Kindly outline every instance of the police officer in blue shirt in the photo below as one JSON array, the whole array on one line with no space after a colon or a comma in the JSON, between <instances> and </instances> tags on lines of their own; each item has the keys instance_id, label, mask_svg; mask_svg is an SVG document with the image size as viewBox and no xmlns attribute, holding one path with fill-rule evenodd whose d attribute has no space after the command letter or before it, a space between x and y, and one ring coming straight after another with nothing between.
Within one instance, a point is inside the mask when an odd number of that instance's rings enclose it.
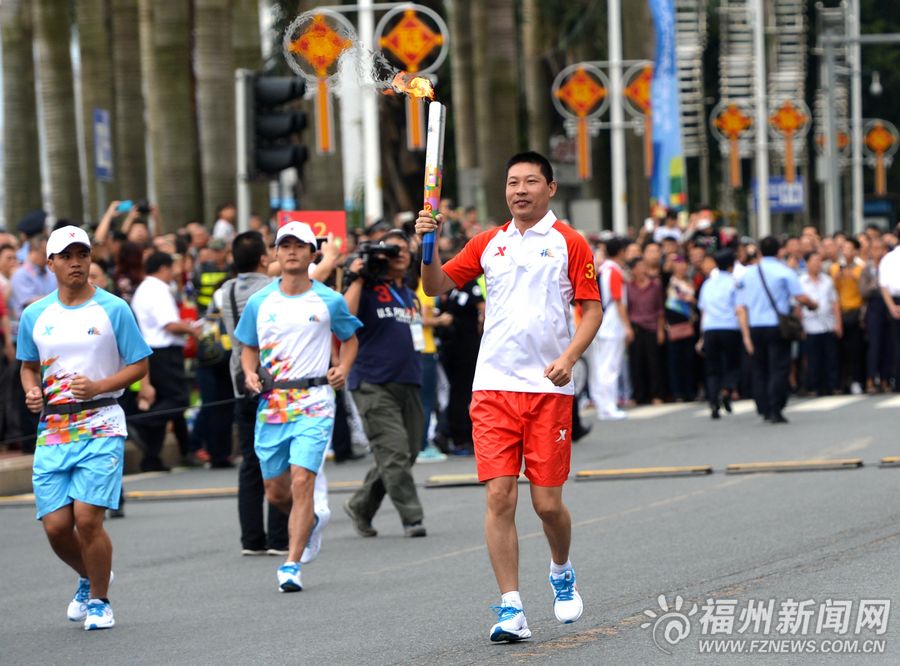
<instances>
[{"instance_id":1,"label":"police officer in blue shirt","mask_svg":"<svg viewBox=\"0 0 900 666\"><path fill-rule=\"evenodd\" d=\"M735 279L732 272L736 257L731 249L718 251L714 256L718 271L702 284L697 307L702 313L701 324L705 361L707 398L711 408L711 418L720 419L720 406L730 413L732 394L737 387L740 368L741 338L737 312L737 292Z\"/></svg>"},{"instance_id":2,"label":"police officer in blue shirt","mask_svg":"<svg viewBox=\"0 0 900 666\"><path fill-rule=\"evenodd\" d=\"M738 318L745 348L752 358L754 395L758 413L773 424L788 423L782 412L787 402L789 388L790 356L790 342L782 337L779 327L779 315L789 314L792 309L791 299L815 311L817 304L803 292L795 272L777 259L780 243L777 238L770 236L763 239L759 245L762 258L758 265L747 270L738 283ZM771 296L771 301L766 291L766 286Z\"/></svg>"}]
</instances>

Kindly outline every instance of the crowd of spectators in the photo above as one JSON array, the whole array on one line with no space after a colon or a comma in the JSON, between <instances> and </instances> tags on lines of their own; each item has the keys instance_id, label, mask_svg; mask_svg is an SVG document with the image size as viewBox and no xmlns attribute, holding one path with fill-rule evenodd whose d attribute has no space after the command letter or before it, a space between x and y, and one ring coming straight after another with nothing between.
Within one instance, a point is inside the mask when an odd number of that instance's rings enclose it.
<instances>
[{"instance_id":1,"label":"crowd of spectators","mask_svg":"<svg viewBox=\"0 0 900 666\"><path fill-rule=\"evenodd\" d=\"M155 208L149 204L114 201L92 231L93 248L92 283L124 298L132 307L156 358L148 377L125 394L125 407L134 424L133 437L144 450L143 469L166 470L159 453L167 431L177 438L183 464L231 467L234 451L234 394L229 372L230 342L220 323L222 305L215 292L235 273L231 244L237 232L235 206L223 204L211 225L193 221L174 232L160 232ZM689 215L661 211L624 239L607 232L586 235L595 253L598 277L606 261L613 262L622 279L626 308L619 324L630 332L616 387L616 408L705 398L701 318L697 305L702 286L716 271L716 252L728 248L735 253L734 280L761 258L756 241L722 224L710 208L702 206ZM792 346L791 391L801 395L881 393L895 390L900 350L896 349L900 309L889 297L900 288L884 290L878 266L899 242L895 232L870 225L861 234L822 236L815 226L804 226L799 234L784 237L778 259L797 273L804 290L821 307L799 310L806 337ZM472 455L472 442L468 408L487 295L483 281L474 281L435 300L423 295L413 260L406 285L417 294L425 331L421 385L426 422L419 461L439 461L450 455ZM34 212L21 220L14 233L0 233L0 323L3 346L0 375L0 440L5 448L29 452L37 418L24 408L14 348L17 321L24 307L55 289L55 278L46 268L44 245L48 231L69 221L49 224L44 213ZM345 275L361 242L376 242L393 228L407 231L413 256L417 249L409 213L350 232L344 245L330 239L321 246L320 265L326 266L327 283L340 291L348 286ZM474 208L458 209L447 199L440 205L446 221L437 248L447 259L487 226ZM341 417L350 427L337 427L333 452L338 461L360 457L361 429L351 398L342 402ZM745 350L740 361L740 380L732 398L753 396L752 375ZM253 214L249 223L271 249L276 229L274 222ZM589 379L580 386L582 406L594 396ZM270 276L279 274L272 251L266 266Z\"/></svg>"}]
</instances>

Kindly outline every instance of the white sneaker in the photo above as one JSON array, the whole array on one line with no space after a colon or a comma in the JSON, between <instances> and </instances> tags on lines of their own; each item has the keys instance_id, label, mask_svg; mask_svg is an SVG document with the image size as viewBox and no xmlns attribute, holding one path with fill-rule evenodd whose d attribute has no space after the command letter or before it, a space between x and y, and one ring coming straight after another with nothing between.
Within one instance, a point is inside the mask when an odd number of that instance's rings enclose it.
<instances>
[{"instance_id":1,"label":"white sneaker","mask_svg":"<svg viewBox=\"0 0 900 666\"><path fill-rule=\"evenodd\" d=\"M853 382L850 387L850 393L853 395L861 395L863 392L863 388L859 382Z\"/></svg>"},{"instance_id":2,"label":"white sneaker","mask_svg":"<svg viewBox=\"0 0 900 666\"><path fill-rule=\"evenodd\" d=\"M318 555L321 548L324 529L330 521L331 514L330 509L326 508L315 514L316 522L312 530L307 544L303 551L300 560L301 564L306 564L314 560Z\"/></svg>"},{"instance_id":3,"label":"white sneaker","mask_svg":"<svg viewBox=\"0 0 900 666\"><path fill-rule=\"evenodd\" d=\"M611 421L627 419L627 412L617 408L612 410L603 410L597 412L597 418L601 421Z\"/></svg>"},{"instance_id":4,"label":"white sneaker","mask_svg":"<svg viewBox=\"0 0 900 666\"><path fill-rule=\"evenodd\" d=\"M114 616L110 604L99 599L91 599L87 604L87 615L84 622L84 628L86 631L112 628L115 624Z\"/></svg>"},{"instance_id":5,"label":"white sneaker","mask_svg":"<svg viewBox=\"0 0 900 666\"><path fill-rule=\"evenodd\" d=\"M87 616L87 605L90 600L90 581L86 578L79 577L75 594L67 609L67 616L70 621L75 622L79 622L84 621ZM111 570L110 575L110 586L114 580L114 574Z\"/></svg>"},{"instance_id":6,"label":"white sneaker","mask_svg":"<svg viewBox=\"0 0 900 666\"><path fill-rule=\"evenodd\" d=\"M490 634L490 640L494 642L499 642L503 641L512 642L530 638L532 635L527 623L523 610L512 606L491 606L497 612L499 621L493 625Z\"/></svg>"},{"instance_id":7,"label":"white sneaker","mask_svg":"<svg viewBox=\"0 0 900 666\"><path fill-rule=\"evenodd\" d=\"M574 622L581 617L583 610L583 604L582 599L577 589L575 573L570 569L559 575L550 574L549 579L554 592L554 612L558 621L566 624Z\"/></svg>"},{"instance_id":8,"label":"white sneaker","mask_svg":"<svg viewBox=\"0 0 900 666\"><path fill-rule=\"evenodd\" d=\"M300 571L300 565L295 562L287 562L281 565L277 571L277 577L279 585L279 591L284 592L295 592L302 591L302 587Z\"/></svg>"}]
</instances>

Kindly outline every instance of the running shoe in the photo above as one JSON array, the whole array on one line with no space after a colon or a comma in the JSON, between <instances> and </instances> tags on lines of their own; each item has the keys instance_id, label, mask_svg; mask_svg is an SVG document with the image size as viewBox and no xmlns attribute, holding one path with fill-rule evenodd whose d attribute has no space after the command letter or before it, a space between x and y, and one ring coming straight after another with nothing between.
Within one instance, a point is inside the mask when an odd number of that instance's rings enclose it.
<instances>
[{"instance_id":1,"label":"running shoe","mask_svg":"<svg viewBox=\"0 0 900 666\"><path fill-rule=\"evenodd\" d=\"M575 573L572 569L568 569L563 574L557 575L550 574L549 579L555 596L554 601L554 612L558 621L566 624L574 622L581 617L583 610L583 604L582 599L577 589Z\"/></svg>"},{"instance_id":2,"label":"running shoe","mask_svg":"<svg viewBox=\"0 0 900 666\"><path fill-rule=\"evenodd\" d=\"M91 599L87 604L87 615L84 621L84 628L86 631L112 628L115 624L113 612L110 604L99 599Z\"/></svg>"},{"instance_id":3,"label":"running shoe","mask_svg":"<svg viewBox=\"0 0 900 666\"><path fill-rule=\"evenodd\" d=\"M627 412L620 409L614 409L612 410L602 410L597 413L597 419L601 421L611 421L627 419Z\"/></svg>"},{"instance_id":4,"label":"running shoe","mask_svg":"<svg viewBox=\"0 0 900 666\"><path fill-rule=\"evenodd\" d=\"M513 606L501 606L491 606L491 608L498 613L498 622L492 626L490 634L490 640L494 642L513 642L525 639L530 638L532 634L528 626L523 610Z\"/></svg>"},{"instance_id":5,"label":"running shoe","mask_svg":"<svg viewBox=\"0 0 900 666\"><path fill-rule=\"evenodd\" d=\"M301 569L300 565L294 562L287 562L280 566L277 572L277 577L279 585L280 592L295 592L302 591L302 587L300 571Z\"/></svg>"},{"instance_id":6,"label":"running shoe","mask_svg":"<svg viewBox=\"0 0 900 666\"><path fill-rule=\"evenodd\" d=\"M437 447L430 445L420 452L416 459L416 462L421 463L432 463L447 461L448 456L440 451Z\"/></svg>"},{"instance_id":7,"label":"running shoe","mask_svg":"<svg viewBox=\"0 0 900 666\"><path fill-rule=\"evenodd\" d=\"M79 577L75 594L67 609L67 616L70 621L75 622L79 622L84 621L87 616L87 605L90 600L90 582L88 578ZM110 586L114 580L114 574L111 570L110 575Z\"/></svg>"},{"instance_id":8,"label":"running shoe","mask_svg":"<svg viewBox=\"0 0 900 666\"><path fill-rule=\"evenodd\" d=\"M301 564L306 564L316 559L321 549L323 534L325 528L330 521L331 514L330 509L325 508L315 514L316 521L300 560Z\"/></svg>"}]
</instances>

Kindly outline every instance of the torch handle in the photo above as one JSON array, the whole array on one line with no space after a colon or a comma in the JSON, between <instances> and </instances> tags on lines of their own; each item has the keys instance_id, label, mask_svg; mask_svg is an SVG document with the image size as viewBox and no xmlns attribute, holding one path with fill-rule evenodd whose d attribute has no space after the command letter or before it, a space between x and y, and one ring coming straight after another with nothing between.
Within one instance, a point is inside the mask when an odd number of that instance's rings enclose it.
<instances>
[{"instance_id":1,"label":"torch handle","mask_svg":"<svg viewBox=\"0 0 900 666\"><path fill-rule=\"evenodd\" d=\"M445 116L445 107L436 101L429 104L424 186L424 210L435 218L439 209L442 181L443 151ZM423 236L422 253L423 264L428 265L432 263L434 254L435 232L429 232Z\"/></svg>"}]
</instances>

